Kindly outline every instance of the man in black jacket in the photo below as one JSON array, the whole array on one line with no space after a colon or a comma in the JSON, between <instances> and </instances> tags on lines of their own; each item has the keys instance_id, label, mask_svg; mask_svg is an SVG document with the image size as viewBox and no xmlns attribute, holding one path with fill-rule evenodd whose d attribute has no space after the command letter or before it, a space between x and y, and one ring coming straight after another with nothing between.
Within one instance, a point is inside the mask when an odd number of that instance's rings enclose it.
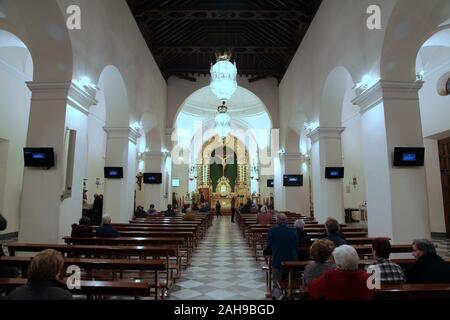
<instances>
[{"instance_id":1,"label":"man in black jacket","mask_svg":"<svg viewBox=\"0 0 450 320\"><path fill-rule=\"evenodd\" d=\"M412 247L413 251L413 256L418 260L405 271L406 283L450 283L450 267L441 257L437 255L434 244L430 240L424 239L418 239L413 241Z\"/></svg>"}]
</instances>

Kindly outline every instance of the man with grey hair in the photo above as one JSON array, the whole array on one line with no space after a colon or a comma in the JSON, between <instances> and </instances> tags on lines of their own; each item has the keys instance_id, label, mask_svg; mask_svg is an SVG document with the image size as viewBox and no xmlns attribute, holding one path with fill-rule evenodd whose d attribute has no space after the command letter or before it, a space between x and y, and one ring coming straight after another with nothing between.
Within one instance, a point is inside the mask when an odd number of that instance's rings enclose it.
<instances>
[{"instance_id":1,"label":"man with grey hair","mask_svg":"<svg viewBox=\"0 0 450 320\"><path fill-rule=\"evenodd\" d=\"M102 218L102 225L96 229L95 236L98 237L118 237L119 233L116 229L112 227L111 222L111 217L108 215L103 215Z\"/></svg>"},{"instance_id":2,"label":"man with grey hair","mask_svg":"<svg viewBox=\"0 0 450 320\"><path fill-rule=\"evenodd\" d=\"M287 271L284 273L281 265L282 261L293 261L297 260L298 244L298 238L296 230L287 225L287 216L281 212L277 216L277 226L272 227L268 230L267 239L267 249L272 250L272 272L273 288L272 297L275 299L281 299L283 295L278 283L280 281L288 277Z\"/></svg>"},{"instance_id":3,"label":"man with grey hair","mask_svg":"<svg viewBox=\"0 0 450 320\"><path fill-rule=\"evenodd\" d=\"M413 255L416 260L417 261L405 271L406 283L450 283L450 267L436 252L434 244L429 239L415 239L412 245Z\"/></svg>"}]
</instances>

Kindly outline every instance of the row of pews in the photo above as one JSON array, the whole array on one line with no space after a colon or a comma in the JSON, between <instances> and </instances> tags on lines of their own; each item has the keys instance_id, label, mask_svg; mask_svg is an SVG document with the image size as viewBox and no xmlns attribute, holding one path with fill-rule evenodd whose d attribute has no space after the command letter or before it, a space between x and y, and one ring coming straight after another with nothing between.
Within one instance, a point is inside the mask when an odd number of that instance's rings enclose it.
<instances>
[{"instance_id":1,"label":"row of pews","mask_svg":"<svg viewBox=\"0 0 450 320\"><path fill-rule=\"evenodd\" d=\"M195 213L195 220L185 221L182 216L168 217L160 216L130 220L129 224L112 224L119 232L120 236L116 238L103 238L94 236L81 238L64 237L65 244L11 243L7 245L9 256L0 257L0 264L16 267L21 270L21 278L12 278L0 279L0 288L4 291L10 291L16 287L26 283L26 273L32 258L32 254L48 249L53 249L62 253L65 260L65 267L76 266L82 270L81 288L71 290L75 294L86 295L88 299L100 299L112 295L139 297L153 297L157 300L163 299L170 294L170 288L181 275L182 271L190 265L193 252L211 224L211 215L207 213ZM64 277L63 282L68 281Z\"/></svg>"},{"instance_id":2,"label":"row of pews","mask_svg":"<svg viewBox=\"0 0 450 320\"><path fill-rule=\"evenodd\" d=\"M276 224L275 216L271 225L260 225L256 224L256 214L238 214L237 218L239 226L243 235L247 240L255 259L264 261L262 268L266 273L267 296L270 297L272 289L272 266L271 251L266 249L267 233L268 229ZM450 284L403 284L401 285L382 285L381 289L376 289L375 295L375 299L423 299L425 298L450 299ZM372 259L372 248L371 244L374 238L368 236L366 228L356 227L352 227L342 224L341 231L346 237L347 242L355 248L360 258L360 267L363 268L375 262ZM282 268L288 272L288 279L279 283L280 287L285 290L287 297L293 297L294 290L297 290L301 299L309 299L307 290L297 276L303 272L305 268L311 261L283 261ZM300 214L289 212L284 212L287 216L289 224L293 226L296 219L303 219L305 222L305 230L310 237L312 241L321 238L325 235L325 226L319 223L312 218ZM391 253L412 253L412 246L409 244L393 244ZM392 259L405 269L414 263L415 259ZM299 247L299 256L309 256L309 248ZM450 263L450 258L446 258L446 262Z\"/></svg>"}]
</instances>

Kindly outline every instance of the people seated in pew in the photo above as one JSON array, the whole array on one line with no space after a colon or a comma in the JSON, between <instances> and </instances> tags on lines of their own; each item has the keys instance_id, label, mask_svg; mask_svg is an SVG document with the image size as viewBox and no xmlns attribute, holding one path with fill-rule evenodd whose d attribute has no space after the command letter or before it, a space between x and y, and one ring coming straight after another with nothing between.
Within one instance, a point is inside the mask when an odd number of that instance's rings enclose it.
<instances>
[{"instance_id":1,"label":"people seated in pew","mask_svg":"<svg viewBox=\"0 0 450 320\"><path fill-rule=\"evenodd\" d=\"M63 271L64 264L64 260L61 253L52 249L47 249L38 254L32 259L27 272L28 280L27 284L14 289L10 294L8 298L11 300L72 300L73 298L72 294L68 291L62 283L58 281Z\"/></svg>"},{"instance_id":2,"label":"people seated in pew","mask_svg":"<svg viewBox=\"0 0 450 320\"><path fill-rule=\"evenodd\" d=\"M342 245L334 249L333 256L337 269L328 271L318 278L313 280L309 284L308 289L310 296L314 299L337 300L368 300L373 298L374 291L368 288L367 284L367 280L369 276L365 271L358 269L359 259L357 252L352 246L346 245Z\"/></svg>"},{"instance_id":3,"label":"people seated in pew","mask_svg":"<svg viewBox=\"0 0 450 320\"><path fill-rule=\"evenodd\" d=\"M154 204L150 204L149 208L147 212L147 215L150 216L154 216L158 214L157 209L156 211L155 206Z\"/></svg>"},{"instance_id":4,"label":"people seated in pew","mask_svg":"<svg viewBox=\"0 0 450 320\"><path fill-rule=\"evenodd\" d=\"M81 217L79 220L79 224L72 224L71 238L72 237L92 237L93 235L93 230L90 224L91 220L87 217Z\"/></svg>"},{"instance_id":5,"label":"people seated in pew","mask_svg":"<svg viewBox=\"0 0 450 320\"><path fill-rule=\"evenodd\" d=\"M19 273L16 268L8 266L5 266L1 265L0 268L0 278L15 278L19 276ZM7 229L7 221L5 217L0 213L0 231L3 231ZM3 249L3 247L0 243L0 257L5 255ZM1 290L0 293L2 293Z\"/></svg>"},{"instance_id":6,"label":"people seated in pew","mask_svg":"<svg viewBox=\"0 0 450 320\"><path fill-rule=\"evenodd\" d=\"M209 212L209 208L208 203L204 202L202 202L200 206L199 212Z\"/></svg>"},{"instance_id":7,"label":"people seated in pew","mask_svg":"<svg viewBox=\"0 0 450 320\"><path fill-rule=\"evenodd\" d=\"M261 212L257 214L256 219L256 223L259 224L266 225L270 225L272 222L272 215L269 211L266 205L261 208Z\"/></svg>"},{"instance_id":8,"label":"people seated in pew","mask_svg":"<svg viewBox=\"0 0 450 320\"><path fill-rule=\"evenodd\" d=\"M333 243L329 240L324 239L320 239L315 241L312 245L310 249L310 256L312 260L310 264L305 267L303 278L303 282L306 286L313 280L319 277L327 271L336 269L335 263L331 261L331 255L335 247Z\"/></svg>"},{"instance_id":9,"label":"people seated in pew","mask_svg":"<svg viewBox=\"0 0 450 320\"><path fill-rule=\"evenodd\" d=\"M187 208L186 211L185 215L183 216L183 220L185 220L190 221L195 220L196 217L194 213L193 213L191 208Z\"/></svg>"},{"instance_id":10,"label":"people seated in pew","mask_svg":"<svg viewBox=\"0 0 450 320\"><path fill-rule=\"evenodd\" d=\"M134 216L137 218L145 218L147 216L147 212L144 210L143 206L138 205L135 211Z\"/></svg>"},{"instance_id":11,"label":"people seated in pew","mask_svg":"<svg viewBox=\"0 0 450 320\"><path fill-rule=\"evenodd\" d=\"M337 220L333 218L328 218L325 223L326 234L325 238L333 242L335 247L338 247L342 245L347 244L345 237L340 230L340 228L339 224Z\"/></svg>"},{"instance_id":12,"label":"people seated in pew","mask_svg":"<svg viewBox=\"0 0 450 320\"><path fill-rule=\"evenodd\" d=\"M108 215L103 215L102 220L102 225L96 229L96 237L119 237L119 233L111 224L111 217Z\"/></svg>"},{"instance_id":13,"label":"people seated in pew","mask_svg":"<svg viewBox=\"0 0 450 320\"><path fill-rule=\"evenodd\" d=\"M306 231L304 229L305 223L303 219L297 219L294 223L294 227L296 228L298 237L299 239L299 247L304 248L310 248L311 244L311 239L308 235ZM302 250L299 256L299 261L307 261L309 260L309 256L306 251L305 254Z\"/></svg>"},{"instance_id":14,"label":"people seated in pew","mask_svg":"<svg viewBox=\"0 0 450 320\"><path fill-rule=\"evenodd\" d=\"M436 252L434 244L429 239L415 239L412 245L413 255L416 260L414 264L405 270L406 283L450 283L450 267Z\"/></svg>"},{"instance_id":15,"label":"people seated in pew","mask_svg":"<svg viewBox=\"0 0 450 320\"><path fill-rule=\"evenodd\" d=\"M273 288L272 297L277 300L282 298L283 294L278 282L288 277L288 272L282 269L281 261L290 261L297 260L298 244L298 238L296 230L287 225L287 217L284 213L277 214L277 225L270 228L267 235L267 249L271 250L272 254L272 272Z\"/></svg>"},{"instance_id":16,"label":"people seated in pew","mask_svg":"<svg viewBox=\"0 0 450 320\"><path fill-rule=\"evenodd\" d=\"M167 206L167 210L165 211L164 216L169 217L174 217L176 215L174 210L172 208L171 204L168 204Z\"/></svg>"},{"instance_id":17,"label":"people seated in pew","mask_svg":"<svg viewBox=\"0 0 450 320\"><path fill-rule=\"evenodd\" d=\"M375 238L372 243L372 252L373 256L377 261L377 263L373 265L367 267L367 271L370 275L378 271L379 273L379 279L381 284L401 284L405 282L405 277L401 267L397 264L389 260L391 250L391 246L389 240L385 238Z\"/></svg>"}]
</instances>

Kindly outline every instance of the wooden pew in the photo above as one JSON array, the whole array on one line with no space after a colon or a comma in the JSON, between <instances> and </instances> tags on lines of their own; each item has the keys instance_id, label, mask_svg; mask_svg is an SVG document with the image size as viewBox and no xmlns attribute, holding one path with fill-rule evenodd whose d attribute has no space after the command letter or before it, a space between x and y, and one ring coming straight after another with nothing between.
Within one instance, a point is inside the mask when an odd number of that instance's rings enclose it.
<instances>
[{"instance_id":1,"label":"wooden pew","mask_svg":"<svg viewBox=\"0 0 450 320\"><path fill-rule=\"evenodd\" d=\"M159 271L167 271L167 262L163 260L133 259L102 259L80 258L64 258L64 265L66 268L72 265L75 265L86 270L88 279L91 279L92 275L92 270L112 270L112 281L116 280L116 270L124 271L125 270L130 270L151 271L154 275L154 281L150 286L155 289L156 299L158 300L160 296L164 299L164 293L160 294L161 284ZM27 275L27 270L33 258L33 257L2 256L4 257L0 257L0 265L4 265L18 267L22 269L22 276L24 279ZM168 289L169 284L167 283L161 287Z\"/></svg>"},{"instance_id":2,"label":"wooden pew","mask_svg":"<svg viewBox=\"0 0 450 320\"><path fill-rule=\"evenodd\" d=\"M6 245L11 256L15 256L16 252L40 252L46 249L53 249L60 252L64 255L72 257L79 257L83 256L90 257L97 257L99 256L114 259L133 256L144 257L164 257L168 268L177 270L177 276L179 276L181 270L180 265L178 247L173 245L147 246L116 246L94 245L76 245L54 244L40 244L18 243L11 243ZM169 287L172 281L171 274L168 270L166 273L166 282ZM170 257L174 257L178 260L174 267L170 263Z\"/></svg>"},{"instance_id":3,"label":"wooden pew","mask_svg":"<svg viewBox=\"0 0 450 320\"><path fill-rule=\"evenodd\" d=\"M267 273L266 279L268 287L268 291L271 292L272 284L272 261L271 250L265 248L263 251L263 255L266 262L262 269ZM372 255L372 245L353 245L359 256L362 258L367 255ZM391 245L391 253L407 253L412 252L412 245ZM310 249L303 247L299 247L298 251L300 256L301 255L309 254Z\"/></svg>"},{"instance_id":4,"label":"wooden pew","mask_svg":"<svg viewBox=\"0 0 450 320\"><path fill-rule=\"evenodd\" d=\"M107 295L130 296L134 296L137 301L139 296L140 297L150 296L151 290L151 285L147 282L137 282L115 281L102 281L80 280L80 289L73 289L69 291L76 295L87 295L88 299L92 299L92 297L96 296L98 297ZM10 291L18 287L26 284L28 280L23 278L0 278L0 288ZM63 285L66 283L62 280Z\"/></svg>"},{"instance_id":5,"label":"wooden pew","mask_svg":"<svg viewBox=\"0 0 450 320\"><path fill-rule=\"evenodd\" d=\"M141 245L146 246L169 245L173 245L177 246L177 258L181 258L180 249L180 245L186 244L186 265L190 265L191 256L193 248L190 242L187 238L181 238L175 235L172 239L169 234L165 233L164 232L164 236L146 237L117 237L113 238L103 237L85 237L81 238L63 237L64 241L68 244L90 244L114 246L122 245L133 246Z\"/></svg>"},{"instance_id":6,"label":"wooden pew","mask_svg":"<svg viewBox=\"0 0 450 320\"><path fill-rule=\"evenodd\" d=\"M288 293L288 297L292 297L292 289L300 287L296 282L295 284L294 274L298 272L303 272L308 264L309 264L313 261L282 261L282 268L288 271L288 278L285 284L282 285L283 288L286 289ZM411 265L417 261L414 259L391 259L392 262L396 263L403 269L407 269ZM376 260L370 259L364 260L359 260L359 268L364 269L368 266L376 263ZM450 265L450 258L443 259Z\"/></svg>"},{"instance_id":7,"label":"wooden pew","mask_svg":"<svg viewBox=\"0 0 450 320\"><path fill-rule=\"evenodd\" d=\"M373 299L376 300L450 300L450 284L442 283L437 283L435 284L404 284L386 285L382 285L380 289L375 289ZM306 286L300 286L301 299L311 299Z\"/></svg>"}]
</instances>

